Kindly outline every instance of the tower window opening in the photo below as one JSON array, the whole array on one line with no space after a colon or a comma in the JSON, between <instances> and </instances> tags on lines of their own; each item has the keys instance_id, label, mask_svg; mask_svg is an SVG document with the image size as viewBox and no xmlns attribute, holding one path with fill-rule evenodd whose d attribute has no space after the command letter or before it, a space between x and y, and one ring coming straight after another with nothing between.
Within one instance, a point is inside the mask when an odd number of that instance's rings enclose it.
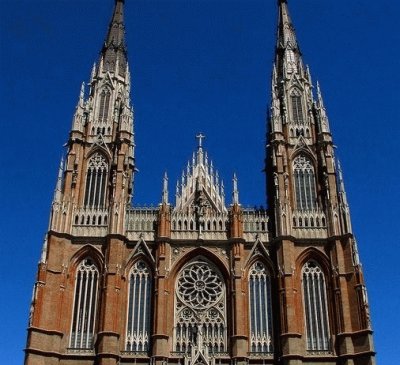
<instances>
[{"instance_id":1,"label":"tower window opening","mask_svg":"<svg viewBox=\"0 0 400 365\"><path fill-rule=\"evenodd\" d=\"M263 263L258 261L250 268L249 279L249 290L250 334L250 352L269 353L273 352L273 343L272 314L271 287L271 278L267 269Z\"/></svg>"},{"instance_id":2,"label":"tower window opening","mask_svg":"<svg viewBox=\"0 0 400 365\"><path fill-rule=\"evenodd\" d=\"M297 95L293 95L291 96L291 100L292 112L293 122L297 124L303 124L304 122L301 96Z\"/></svg>"},{"instance_id":3,"label":"tower window opening","mask_svg":"<svg viewBox=\"0 0 400 365\"><path fill-rule=\"evenodd\" d=\"M75 285L74 306L71 330L70 343L70 347L76 349L92 349L95 326L98 289L99 272L96 266L90 258L87 258L79 264L76 274Z\"/></svg>"},{"instance_id":4,"label":"tower window opening","mask_svg":"<svg viewBox=\"0 0 400 365\"><path fill-rule=\"evenodd\" d=\"M108 174L108 165L106 160L104 156L99 153L95 153L90 159L88 163L87 175L86 180L85 196L84 203L85 207L90 208L103 208L105 203L106 191L106 186Z\"/></svg>"},{"instance_id":5,"label":"tower window opening","mask_svg":"<svg viewBox=\"0 0 400 365\"><path fill-rule=\"evenodd\" d=\"M300 155L295 158L293 166L294 174L294 180L296 201L297 209L301 210L306 211L312 210L316 208L316 197L315 180L314 169L312 164L310 160L305 156Z\"/></svg>"},{"instance_id":6,"label":"tower window opening","mask_svg":"<svg viewBox=\"0 0 400 365\"><path fill-rule=\"evenodd\" d=\"M151 334L151 303L152 289L151 272L146 263L142 260L139 260L132 268L129 275L129 289L127 323L125 346L126 351L130 351L145 352L149 351Z\"/></svg>"},{"instance_id":7,"label":"tower window opening","mask_svg":"<svg viewBox=\"0 0 400 365\"><path fill-rule=\"evenodd\" d=\"M109 90L103 90L100 96L99 113L99 118L98 116L99 123L106 123L108 118L110 100L111 94Z\"/></svg>"},{"instance_id":8,"label":"tower window opening","mask_svg":"<svg viewBox=\"0 0 400 365\"><path fill-rule=\"evenodd\" d=\"M303 300L304 306L306 327L307 349L309 351L329 351L330 347L330 339L326 287L324 274L319 265L313 261L309 261L303 266L302 273Z\"/></svg>"}]
</instances>

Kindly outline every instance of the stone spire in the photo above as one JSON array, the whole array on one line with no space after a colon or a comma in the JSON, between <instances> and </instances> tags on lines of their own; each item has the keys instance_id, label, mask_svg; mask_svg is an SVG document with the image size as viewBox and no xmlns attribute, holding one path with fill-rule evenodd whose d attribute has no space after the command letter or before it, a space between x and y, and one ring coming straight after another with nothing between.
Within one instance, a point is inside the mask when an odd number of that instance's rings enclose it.
<instances>
[{"instance_id":1,"label":"stone spire","mask_svg":"<svg viewBox=\"0 0 400 365\"><path fill-rule=\"evenodd\" d=\"M277 40L276 51L276 62L278 69L279 77L286 72L298 72L304 67L302 66L301 53L297 41L295 31L288 10L287 0L278 0L278 13L279 11L278 20Z\"/></svg>"},{"instance_id":2,"label":"stone spire","mask_svg":"<svg viewBox=\"0 0 400 365\"><path fill-rule=\"evenodd\" d=\"M127 49L125 41L124 9L124 0L115 0L115 5L113 15L109 27L105 42L101 52L101 56L104 70L117 73L123 77L125 76L127 64Z\"/></svg>"}]
</instances>

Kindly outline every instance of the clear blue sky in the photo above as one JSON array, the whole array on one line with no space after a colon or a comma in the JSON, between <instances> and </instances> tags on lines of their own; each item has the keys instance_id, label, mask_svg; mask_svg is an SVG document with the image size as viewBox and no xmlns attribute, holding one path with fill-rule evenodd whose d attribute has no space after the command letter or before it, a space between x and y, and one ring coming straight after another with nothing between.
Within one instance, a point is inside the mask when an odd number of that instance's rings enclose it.
<instances>
[{"instance_id":1,"label":"clear blue sky","mask_svg":"<svg viewBox=\"0 0 400 365\"><path fill-rule=\"evenodd\" d=\"M245 205L265 205L263 166L266 109L269 103L270 80L276 29L276 0L126 0L126 23L136 119L136 158L140 172L136 177L134 203L140 205L160 202L162 176L165 170L169 172L171 193L180 173L195 147L194 135L200 131L207 135L205 146L224 179L230 198L232 172L238 173L241 202ZM2 364L13 365L22 363L31 293L43 238L45 234L58 165L68 134L81 82L87 81L105 36L113 5L113 0L0 0L0 56L1 154L0 203L1 208L0 273L3 285L0 300L0 355ZM399 292L400 276L399 272L400 240L395 233L400 199L398 138L400 133L399 23L400 5L397 0L337 0L333 1L291 0L289 6L305 61L310 65L314 81L320 81L338 154L342 163L352 213L354 230L357 236L368 288L379 364L392 365L398 363Z\"/></svg>"}]
</instances>

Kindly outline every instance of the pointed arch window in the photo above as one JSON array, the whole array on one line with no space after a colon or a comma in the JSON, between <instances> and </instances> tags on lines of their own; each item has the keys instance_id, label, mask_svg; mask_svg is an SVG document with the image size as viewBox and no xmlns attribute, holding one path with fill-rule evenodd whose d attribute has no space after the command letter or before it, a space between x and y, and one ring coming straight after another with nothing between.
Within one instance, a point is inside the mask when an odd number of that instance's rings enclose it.
<instances>
[{"instance_id":1,"label":"pointed arch window","mask_svg":"<svg viewBox=\"0 0 400 365\"><path fill-rule=\"evenodd\" d=\"M303 155L298 155L294 160L293 165L294 181L295 189L296 205L299 210L307 211L316 209L316 194L315 179L314 168L312 163L310 159Z\"/></svg>"},{"instance_id":2,"label":"pointed arch window","mask_svg":"<svg viewBox=\"0 0 400 365\"><path fill-rule=\"evenodd\" d=\"M150 343L151 331L150 327L151 323L151 303L152 285L151 272L148 266L143 260L139 260L132 268L129 275L129 291L128 304L127 325L125 345L126 351L143 352L149 351Z\"/></svg>"},{"instance_id":3,"label":"pointed arch window","mask_svg":"<svg viewBox=\"0 0 400 365\"><path fill-rule=\"evenodd\" d=\"M84 204L86 208L93 208L95 209L104 207L106 195L106 188L108 173L108 166L106 158L100 153L95 153L90 159L88 163L87 173L86 180L85 195Z\"/></svg>"},{"instance_id":4,"label":"pointed arch window","mask_svg":"<svg viewBox=\"0 0 400 365\"><path fill-rule=\"evenodd\" d=\"M226 292L224 280L219 270L211 263L202 257L198 257L186 264L178 275L176 283L175 306L174 350L178 352L190 354L193 346L196 346L202 354L209 354L227 351L227 327L226 304Z\"/></svg>"},{"instance_id":5,"label":"pointed arch window","mask_svg":"<svg viewBox=\"0 0 400 365\"><path fill-rule=\"evenodd\" d=\"M269 353L273 352L272 312L271 293L271 277L265 265L262 262L258 261L252 265L249 274L249 294L250 328L250 352L258 352Z\"/></svg>"},{"instance_id":6,"label":"pointed arch window","mask_svg":"<svg viewBox=\"0 0 400 365\"><path fill-rule=\"evenodd\" d=\"M301 94L300 96L298 92L294 92L291 96L291 102L292 114L293 122L297 124L304 124L304 119L303 112Z\"/></svg>"},{"instance_id":7,"label":"pointed arch window","mask_svg":"<svg viewBox=\"0 0 400 365\"><path fill-rule=\"evenodd\" d=\"M102 91L100 95L99 112L99 123L106 123L108 118L109 108L111 93L108 89Z\"/></svg>"},{"instance_id":8,"label":"pointed arch window","mask_svg":"<svg viewBox=\"0 0 400 365\"><path fill-rule=\"evenodd\" d=\"M314 261L309 261L303 266L302 273L303 300L304 306L306 327L307 349L309 351L330 351L330 336L327 301L325 276L320 266Z\"/></svg>"},{"instance_id":9,"label":"pointed arch window","mask_svg":"<svg viewBox=\"0 0 400 365\"><path fill-rule=\"evenodd\" d=\"M81 262L76 271L73 313L71 328L70 347L76 349L93 349L93 340L96 321L96 313L98 293L98 289L99 271L91 258L86 258Z\"/></svg>"}]
</instances>

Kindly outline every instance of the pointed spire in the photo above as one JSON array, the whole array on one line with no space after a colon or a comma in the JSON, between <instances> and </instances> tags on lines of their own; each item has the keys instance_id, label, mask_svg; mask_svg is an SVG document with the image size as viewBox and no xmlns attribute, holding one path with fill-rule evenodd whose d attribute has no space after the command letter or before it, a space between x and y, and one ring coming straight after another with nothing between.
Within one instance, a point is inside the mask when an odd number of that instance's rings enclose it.
<instances>
[{"instance_id":1,"label":"pointed spire","mask_svg":"<svg viewBox=\"0 0 400 365\"><path fill-rule=\"evenodd\" d=\"M236 174L237 173L234 173L233 178L233 187L232 200L232 204L236 204L239 205L239 197L238 184L238 180Z\"/></svg>"},{"instance_id":2,"label":"pointed spire","mask_svg":"<svg viewBox=\"0 0 400 365\"><path fill-rule=\"evenodd\" d=\"M162 200L162 204L168 204L168 179L167 172L165 172L163 179L163 183Z\"/></svg>"},{"instance_id":3,"label":"pointed spire","mask_svg":"<svg viewBox=\"0 0 400 365\"><path fill-rule=\"evenodd\" d=\"M276 61L279 78L287 72L292 73L292 72L299 73L302 69L301 53L298 45L294 28L290 17L286 0L278 0L278 10L279 14L278 21L277 39L276 52Z\"/></svg>"},{"instance_id":4,"label":"pointed spire","mask_svg":"<svg viewBox=\"0 0 400 365\"><path fill-rule=\"evenodd\" d=\"M279 11L277 48L280 49L291 49L298 52L300 55L300 51L297 42L294 28L290 17L286 0L278 0Z\"/></svg>"},{"instance_id":5,"label":"pointed spire","mask_svg":"<svg viewBox=\"0 0 400 365\"><path fill-rule=\"evenodd\" d=\"M124 0L115 0L115 5L113 15L109 27L105 42L101 53L102 57L102 62L104 71L117 72L120 76L124 77L126 73L127 57L127 49L125 41L124 11Z\"/></svg>"}]
</instances>

